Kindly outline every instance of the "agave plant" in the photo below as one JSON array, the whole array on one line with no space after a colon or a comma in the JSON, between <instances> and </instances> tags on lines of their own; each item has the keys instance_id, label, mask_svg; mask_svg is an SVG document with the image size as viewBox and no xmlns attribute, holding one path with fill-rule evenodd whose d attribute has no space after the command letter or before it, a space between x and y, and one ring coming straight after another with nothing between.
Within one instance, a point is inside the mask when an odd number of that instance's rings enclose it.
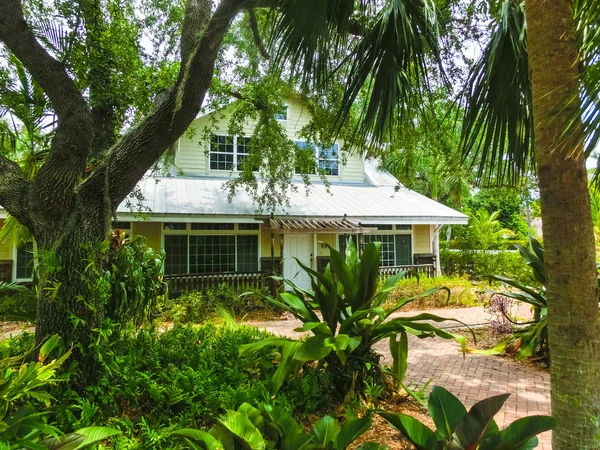
<instances>
[{"instance_id":1,"label":"agave plant","mask_svg":"<svg viewBox=\"0 0 600 450\"><path fill-rule=\"evenodd\" d=\"M550 416L531 416L518 419L502 430L499 429L493 418L511 394L504 394L491 397L476 403L468 412L459 399L442 387L434 386L428 401L428 409L436 428L435 432L413 417L400 413L377 412L383 417L415 446L416 450L436 450L440 449L457 450L523 450L536 448L538 442L537 435L556 427L556 420Z\"/></svg>"},{"instance_id":2,"label":"agave plant","mask_svg":"<svg viewBox=\"0 0 600 450\"><path fill-rule=\"evenodd\" d=\"M371 427L372 419L368 414L362 418L348 420L341 426L335 419L329 416L322 417L314 423L310 432L305 432L305 427L294 420L290 413L281 408L268 405L262 411L244 402L237 411L227 411L208 432L189 428L173 431L174 435L185 439L192 449L215 450L236 450L241 449L262 450L266 448L291 450L310 449L344 450ZM367 450L377 450L385 448L373 442L361 445L358 449Z\"/></svg>"},{"instance_id":3,"label":"agave plant","mask_svg":"<svg viewBox=\"0 0 600 450\"><path fill-rule=\"evenodd\" d=\"M519 291L506 291L488 290L493 295L501 295L512 298L531 305L535 312L533 320L524 323L517 321L504 312L508 320L520 327L508 339L485 353L497 354L502 353L510 349L517 359L521 359L532 356L536 352L545 357L548 351L547 338L547 309L545 283L546 283L544 264L544 251L542 243L531 237L531 249L519 245L515 246L519 251L526 264L532 269L535 279L541 284L538 288L526 285L514 279L497 275L489 276L490 280L499 281L506 285L517 289Z\"/></svg>"},{"instance_id":4,"label":"agave plant","mask_svg":"<svg viewBox=\"0 0 600 450\"><path fill-rule=\"evenodd\" d=\"M379 290L380 243L368 243L360 259L352 239L347 244L345 261L341 253L330 247L330 262L322 274L298 262L301 267L311 278L312 290L304 290L288 280L282 280L292 290L280 294L278 298L266 297L269 301L290 312L304 324L295 331L313 333L308 339L270 338L243 346L240 351L243 355L253 354L266 347L276 347L280 353L278 367L271 380L271 391L278 391L289 372L298 372L305 363L318 360L337 376L336 385L341 397L352 396L363 391L365 382L371 378L377 378L382 372L379 364L380 356L374 349L375 344L385 339L389 339L389 346L393 359L392 372L398 383L402 383L407 369L408 339L409 334L422 338L437 336L447 339L456 339L465 351L465 339L435 326L430 322L459 321L425 313L409 317L391 317L393 313L416 299L444 290L451 294L447 288L433 288L420 295L401 300L390 306L385 305L388 295L406 273L402 272L388 278Z\"/></svg>"}]
</instances>

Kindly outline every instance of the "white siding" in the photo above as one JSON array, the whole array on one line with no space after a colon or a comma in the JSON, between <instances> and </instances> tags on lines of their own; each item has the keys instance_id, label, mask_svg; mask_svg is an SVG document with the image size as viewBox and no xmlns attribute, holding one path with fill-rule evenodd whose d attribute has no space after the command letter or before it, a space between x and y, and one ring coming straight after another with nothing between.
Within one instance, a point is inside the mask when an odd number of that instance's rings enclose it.
<instances>
[{"instance_id":1,"label":"white siding","mask_svg":"<svg viewBox=\"0 0 600 450\"><path fill-rule=\"evenodd\" d=\"M195 130L195 134L191 139L184 135L179 141L176 163L177 168L181 170L185 176L200 176L204 175L219 176L229 176L229 171L213 171L209 169L208 146L202 139L204 128L211 125L211 114L195 120L190 127ZM309 123L309 115L307 109L298 101L294 99L289 99L288 120L281 122L290 139L296 140L302 128ZM345 165L340 168L340 176L331 177L331 181L339 181L364 182L364 163L361 155L353 154L343 155L343 146L339 143L341 150L340 161L344 161ZM216 113L217 125L211 129L215 134L227 134L228 123L231 116L231 105ZM244 134L249 137L253 132L255 122L249 122L243 128ZM314 177L315 181L319 179L318 175ZM298 182L301 177L297 177Z\"/></svg>"}]
</instances>

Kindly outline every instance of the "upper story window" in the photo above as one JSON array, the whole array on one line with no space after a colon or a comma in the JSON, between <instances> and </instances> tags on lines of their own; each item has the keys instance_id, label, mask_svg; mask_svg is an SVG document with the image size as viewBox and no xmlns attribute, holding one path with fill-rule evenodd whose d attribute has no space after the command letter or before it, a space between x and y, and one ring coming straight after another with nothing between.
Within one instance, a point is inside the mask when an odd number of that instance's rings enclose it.
<instances>
[{"instance_id":1,"label":"upper story window","mask_svg":"<svg viewBox=\"0 0 600 450\"><path fill-rule=\"evenodd\" d=\"M318 168L327 175L339 176L339 148L338 144L334 144L332 147L324 148L326 147L314 146L303 141L295 141L296 145L302 150L309 151L314 151L316 164L314 171L307 171L310 173L316 173L316 169ZM296 173L300 173L302 172L300 168L296 168Z\"/></svg>"},{"instance_id":2,"label":"upper story window","mask_svg":"<svg viewBox=\"0 0 600 450\"><path fill-rule=\"evenodd\" d=\"M276 120L286 121L288 118L289 106L287 105L283 105L282 107L278 109L274 116Z\"/></svg>"},{"instance_id":3,"label":"upper story window","mask_svg":"<svg viewBox=\"0 0 600 450\"><path fill-rule=\"evenodd\" d=\"M237 170L241 165L249 153L251 138L247 137L243 137L220 135L213 135L210 144L210 170L222 170L226 171Z\"/></svg>"}]
</instances>

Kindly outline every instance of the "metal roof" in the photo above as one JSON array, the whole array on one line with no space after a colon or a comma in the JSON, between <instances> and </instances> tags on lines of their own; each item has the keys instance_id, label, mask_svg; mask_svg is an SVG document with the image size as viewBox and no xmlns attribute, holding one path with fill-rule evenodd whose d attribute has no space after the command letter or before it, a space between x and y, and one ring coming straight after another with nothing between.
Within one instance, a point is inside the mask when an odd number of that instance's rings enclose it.
<instances>
[{"instance_id":1,"label":"metal roof","mask_svg":"<svg viewBox=\"0 0 600 450\"><path fill-rule=\"evenodd\" d=\"M205 222L209 221L250 222L267 219L272 216L289 219L341 220L345 218L353 222L360 222L363 226L371 224L468 224L467 216L413 191L405 188L391 175L378 170L376 163L366 160L365 165L366 183L331 183L329 188L322 183L314 182L307 190L300 181L296 190L288 190L289 207L281 206L274 211L260 212L246 191L240 192L229 203L222 185L227 181L227 177L215 178L204 177L190 178L183 177L145 178L138 184L144 199L139 206L134 198L128 200L136 207L141 207L151 221L180 221ZM118 208L118 217L124 220L131 220L136 216L125 200ZM6 217L5 211L0 207L0 218Z\"/></svg>"},{"instance_id":2,"label":"metal roof","mask_svg":"<svg viewBox=\"0 0 600 450\"><path fill-rule=\"evenodd\" d=\"M138 186L144 198L141 206L146 210L149 220L160 221L209 221L219 219L226 219L238 221L249 221L268 218L272 215L277 217L323 219L341 219L345 217L349 220L366 224L388 223L413 224L466 224L468 220L467 216L415 192L402 187L386 185L382 186L375 185L331 183L329 187L316 182L309 186L308 193L300 181L296 190L289 189L287 193L290 207L280 206L273 211L260 211L246 191L240 191L229 203L223 185L228 178L199 178L173 177L156 179L150 178L141 181ZM118 217L124 220L133 218L133 211L123 202L118 209Z\"/></svg>"}]
</instances>

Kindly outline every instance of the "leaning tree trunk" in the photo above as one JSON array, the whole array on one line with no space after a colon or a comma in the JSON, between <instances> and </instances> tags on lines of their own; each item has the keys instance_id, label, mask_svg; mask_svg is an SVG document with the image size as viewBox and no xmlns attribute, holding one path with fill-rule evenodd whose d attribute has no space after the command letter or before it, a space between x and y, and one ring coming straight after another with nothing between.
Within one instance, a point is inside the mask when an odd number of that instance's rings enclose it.
<instances>
[{"instance_id":1,"label":"leaning tree trunk","mask_svg":"<svg viewBox=\"0 0 600 450\"><path fill-rule=\"evenodd\" d=\"M591 216L581 123L568 127L580 109L578 71L578 56L572 6L570 0L526 0L529 52L535 125L535 149L539 178L545 249L548 306L552 411L559 421L558 427L553 433L553 450L580 449L600 449L598 420L600 415L600 335L594 237Z\"/></svg>"},{"instance_id":2,"label":"leaning tree trunk","mask_svg":"<svg viewBox=\"0 0 600 450\"><path fill-rule=\"evenodd\" d=\"M74 381L76 385L83 386L93 381L97 372L95 353L92 348L98 340L103 318L104 303L110 293L105 282L101 278L99 252L99 245L106 239L107 219L103 205L77 199L72 212L59 223L55 223L49 226L40 227L35 236L39 250L38 281L36 288L38 299L38 308L36 326L36 342L40 343L52 335L59 334L65 343L73 346L74 360L79 361Z\"/></svg>"}]
</instances>

